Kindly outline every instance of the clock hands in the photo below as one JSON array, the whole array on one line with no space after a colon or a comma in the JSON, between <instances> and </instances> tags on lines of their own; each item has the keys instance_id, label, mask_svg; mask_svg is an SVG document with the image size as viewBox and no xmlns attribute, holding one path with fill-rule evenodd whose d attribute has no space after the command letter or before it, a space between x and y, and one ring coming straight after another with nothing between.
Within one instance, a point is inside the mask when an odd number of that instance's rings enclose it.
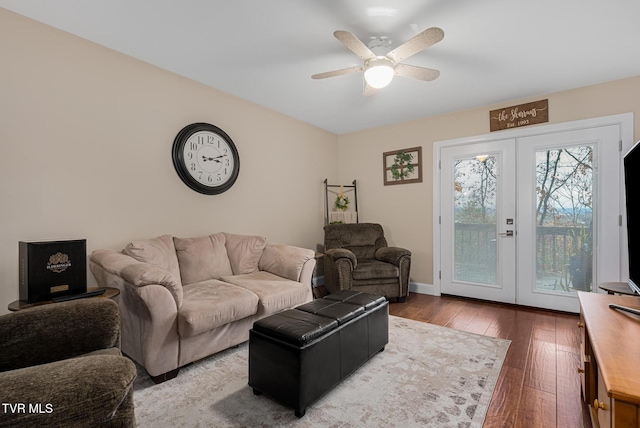
<instances>
[{"instance_id":1,"label":"clock hands","mask_svg":"<svg viewBox=\"0 0 640 428\"><path fill-rule=\"evenodd\" d=\"M215 157L208 157L203 155L202 158L202 159L204 162L209 161L214 161L218 163L222 162L220 161L222 160L218 159L227 155L222 155Z\"/></svg>"}]
</instances>

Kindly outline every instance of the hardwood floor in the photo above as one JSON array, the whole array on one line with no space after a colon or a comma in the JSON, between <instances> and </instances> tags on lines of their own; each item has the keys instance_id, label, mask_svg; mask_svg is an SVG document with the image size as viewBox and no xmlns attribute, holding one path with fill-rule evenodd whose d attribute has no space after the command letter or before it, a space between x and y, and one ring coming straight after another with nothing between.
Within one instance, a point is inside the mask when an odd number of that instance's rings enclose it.
<instances>
[{"instance_id":1,"label":"hardwood floor","mask_svg":"<svg viewBox=\"0 0 640 428\"><path fill-rule=\"evenodd\" d=\"M578 371L580 351L577 324L579 317L575 315L448 296L437 297L411 293L405 303L390 303L390 314L479 334L512 340L485 419L484 428L513 427L578 428L591 426L587 407L581 400L580 383Z\"/></svg>"}]
</instances>

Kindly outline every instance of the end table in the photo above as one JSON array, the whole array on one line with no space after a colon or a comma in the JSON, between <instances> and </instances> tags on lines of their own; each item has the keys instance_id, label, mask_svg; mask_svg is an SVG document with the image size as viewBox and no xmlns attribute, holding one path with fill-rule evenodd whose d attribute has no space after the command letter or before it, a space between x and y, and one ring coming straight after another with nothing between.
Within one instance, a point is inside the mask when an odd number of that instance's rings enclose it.
<instances>
[{"instance_id":1,"label":"end table","mask_svg":"<svg viewBox=\"0 0 640 428\"><path fill-rule=\"evenodd\" d=\"M53 304L54 302L52 300L48 300L34 303L28 303L24 301L20 300L16 300L8 305L8 311L19 311L25 309L43 305ZM88 298L113 298L119 295L121 291L117 288L111 287L99 287L105 289L105 293L97 296L85 297ZM87 289L88 293L90 291L98 290L98 287L92 287Z\"/></svg>"},{"instance_id":2,"label":"end table","mask_svg":"<svg viewBox=\"0 0 640 428\"><path fill-rule=\"evenodd\" d=\"M636 295L634 292L626 282L605 282L598 285L599 288L606 291L610 295L616 294L625 295Z\"/></svg>"}]
</instances>

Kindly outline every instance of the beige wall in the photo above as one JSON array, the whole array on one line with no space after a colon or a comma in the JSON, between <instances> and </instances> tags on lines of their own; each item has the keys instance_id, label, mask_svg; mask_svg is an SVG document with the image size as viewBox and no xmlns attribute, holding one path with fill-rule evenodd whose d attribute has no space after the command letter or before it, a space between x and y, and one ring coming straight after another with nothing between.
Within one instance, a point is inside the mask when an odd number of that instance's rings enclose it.
<instances>
[{"instance_id":1,"label":"beige wall","mask_svg":"<svg viewBox=\"0 0 640 428\"><path fill-rule=\"evenodd\" d=\"M222 231L263 235L272 240L314 249L323 239L324 179L337 177L337 136L60 31L12 13L0 8L0 251L0 313L6 313L7 304L18 298L18 241L70 239L87 238L88 252L98 248L122 248L129 240L167 233L187 237ZM222 195L206 196L192 191L181 182L171 163L171 146L178 131L187 124L201 121L213 123L229 133L239 150L241 163L240 176L232 189ZM96 284L89 272L89 285Z\"/></svg>"},{"instance_id":2,"label":"beige wall","mask_svg":"<svg viewBox=\"0 0 640 428\"><path fill-rule=\"evenodd\" d=\"M495 109L542 99L549 98L549 123L558 123L630 112L634 113L635 142L640 138L640 77L636 77L573 90L515 100L506 100L498 104L366 131L339 136L340 178L344 181L358 180L360 221L381 223L391 244L409 248L413 253L411 275L411 281L425 284L433 284L433 202L433 142L471 136L489 134L489 111ZM424 182L404 185L383 186L382 152L422 145ZM438 102L433 100L424 102Z\"/></svg>"},{"instance_id":3,"label":"beige wall","mask_svg":"<svg viewBox=\"0 0 640 428\"><path fill-rule=\"evenodd\" d=\"M323 240L324 178L347 184L357 178L361 221L382 222L390 244L404 246L414 251L411 281L427 284L433 283L432 248L432 147L438 141L489 133L488 110L549 97L550 124L634 111L637 141L640 130L640 77L553 94L503 102L491 106L340 136L334 135L86 41L0 9L0 279L0 313L5 313L7 304L18 298L18 240L88 239L88 251L98 248L120 248L130 240L168 233L185 237L220 231L263 234L270 239L315 249ZM187 189L173 169L170 154L173 138L184 125L199 121L211 122L232 135L241 155L241 175L232 189L222 195L204 196ZM424 183L383 187L382 152L422 145Z\"/></svg>"}]
</instances>

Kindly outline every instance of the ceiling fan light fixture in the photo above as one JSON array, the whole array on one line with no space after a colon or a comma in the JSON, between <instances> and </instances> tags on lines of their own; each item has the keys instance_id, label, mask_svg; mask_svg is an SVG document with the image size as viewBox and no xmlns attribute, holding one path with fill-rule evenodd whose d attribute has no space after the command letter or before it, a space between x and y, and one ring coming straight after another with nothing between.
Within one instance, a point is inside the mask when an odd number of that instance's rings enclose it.
<instances>
[{"instance_id":1,"label":"ceiling fan light fixture","mask_svg":"<svg viewBox=\"0 0 640 428\"><path fill-rule=\"evenodd\" d=\"M364 78L368 85L374 88L378 89L386 87L391 81L394 75L394 67L392 62L386 58L377 58L368 61L365 67Z\"/></svg>"},{"instance_id":2,"label":"ceiling fan light fixture","mask_svg":"<svg viewBox=\"0 0 640 428\"><path fill-rule=\"evenodd\" d=\"M391 42L387 36L371 37L367 45L352 33L344 30L338 30L333 33L334 37L348 49L364 61L363 65L311 75L311 79L321 79L355 73L364 72L364 96L370 96L378 89L383 88L391 82L395 74L404 77L409 77L424 81L431 81L437 78L440 74L438 70L401 63L406 59L441 41L444 36L444 31L436 27L431 27L419 33L389 52Z\"/></svg>"}]
</instances>

